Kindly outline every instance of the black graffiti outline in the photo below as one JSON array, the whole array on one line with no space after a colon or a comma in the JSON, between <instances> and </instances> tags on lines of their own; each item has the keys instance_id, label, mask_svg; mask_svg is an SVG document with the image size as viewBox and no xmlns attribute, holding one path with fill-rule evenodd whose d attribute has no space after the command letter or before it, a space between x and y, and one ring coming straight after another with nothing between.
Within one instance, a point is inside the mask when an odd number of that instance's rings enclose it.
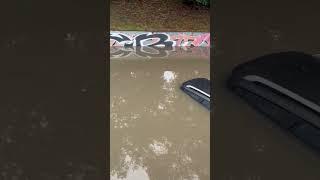
<instances>
[{"instance_id":1,"label":"black graffiti outline","mask_svg":"<svg viewBox=\"0 0 320 180\"><path fill-rule=\"evenodd\" d=\"M131 38L124 34L120 33L110 33L110 40L114 40L115 42L110 46L114 46L116 42L123 44L124 47L143 46L152 46L171 47L175 45L175 41L170 40L170 36L168 34L162 33L143 33L136 36L131 39ZM143 44L144 42L148 40L153 40L151 39L155 39L159 40L157 42L146 45Z\"/></svg>"},{"instance_id":2,"label":"black graffiti outline","mask_svg":"<svg viewBox=\"0 0 320 180\"><path fill-rule=\"evenodd\" d=\"M163 45L165 47L169 47L174 45L174 41L172 41L170 40L170 36L164 33L145 33L143 34L137 35L135 38L135 45L137 46L141 46L141 42L143 42L152 39L158 39L158 42L154 43L153 43L147 46L158 46Z\"/></svg>"},{"instance_id":3,"label":"black graffiti outline","mask_svg":"<svg viewBox=\"0 0 320 180\"><path fill-rule=\"evenodd\" d=\"M128 47L133 46L133 44L134 42L130 39L131 38L123 34L119 33L110 33L110 40L113 40L119 43L123 43L124 45L124 47ZM112 47L114 45L113 43Z\"/></svg>"}]
</instances>

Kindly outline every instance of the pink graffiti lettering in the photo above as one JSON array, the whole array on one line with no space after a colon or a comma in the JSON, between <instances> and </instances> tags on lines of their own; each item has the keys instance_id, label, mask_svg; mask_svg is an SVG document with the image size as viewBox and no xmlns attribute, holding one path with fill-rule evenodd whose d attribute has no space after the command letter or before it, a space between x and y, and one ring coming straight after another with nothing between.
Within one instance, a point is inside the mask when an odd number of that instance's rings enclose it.
<instances>
[{"instance_id":1,"label":"pink graffiti lettering","mask_svg":"<svg viewBox=\"0 0 320 180\"><path fill-rule=\"evenodd\" d=\"M202 43L205 42L210 46L210 34L201 34L194 38L194 41L191 43L195 46L201 46Z\"/></svg>"}]
</instances>

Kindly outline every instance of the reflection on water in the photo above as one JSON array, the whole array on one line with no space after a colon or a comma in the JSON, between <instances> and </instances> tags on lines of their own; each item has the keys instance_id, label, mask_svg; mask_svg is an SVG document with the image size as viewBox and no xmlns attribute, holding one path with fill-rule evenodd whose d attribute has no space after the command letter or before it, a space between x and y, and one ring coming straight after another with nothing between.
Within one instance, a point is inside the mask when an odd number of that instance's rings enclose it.
<instances>
[{"instance_id":1,"label":"reflection on water","mask_svg":"<svg viewBox=\"0 0 320 180\"><path fill-rule=\"evenodd\" d=\"M209 179L210 149L209 112L188 96L182 92L179 88L182 83L187 80L198 77L204 77L209 79L209 59L151 59L150 61L132 60L111 60L111 94L110 98L111 102L111 160L110 164L111 170L111 180L123 179L134 180L174 179L203 180Z\"/></svg>"},{"instance_id":2,"label":"reflection on water","mask_svg":"<svg viewBox=\"0 0 320 180\"><path fill-rule=\"evenodd\" d=\"M194 56L192 57L199 58L199 57L209 59L210 52L210 48L208 47L174 47L176 46L170 47L164 47L142 46L126 47L118 46L114 46L110 47L110 58L113 59L139 59L162 58L167 59L165 58L172 57L179 58L183 57L184 58Z\"/></svg>"}]
</instances>

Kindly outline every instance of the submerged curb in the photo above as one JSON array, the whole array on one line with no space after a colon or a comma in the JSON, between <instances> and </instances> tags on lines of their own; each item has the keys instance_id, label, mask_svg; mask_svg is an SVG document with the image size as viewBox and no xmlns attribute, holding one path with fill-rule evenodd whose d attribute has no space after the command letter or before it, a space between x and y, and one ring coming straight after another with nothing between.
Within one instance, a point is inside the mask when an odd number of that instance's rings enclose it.
<instances>
[{"instance_id":1,"label":"submerged curb","mask_svg":"<svg viewBox=\"0 0 320 180\"><path fill-rule=\"evenodd\" d=\"M210 47L210 33L206 32L154 32L132 31L110 31L110 47L125 47L146 46L169 47L173 47L177 46L184 47Z\"/></svg>"}]
</instances>

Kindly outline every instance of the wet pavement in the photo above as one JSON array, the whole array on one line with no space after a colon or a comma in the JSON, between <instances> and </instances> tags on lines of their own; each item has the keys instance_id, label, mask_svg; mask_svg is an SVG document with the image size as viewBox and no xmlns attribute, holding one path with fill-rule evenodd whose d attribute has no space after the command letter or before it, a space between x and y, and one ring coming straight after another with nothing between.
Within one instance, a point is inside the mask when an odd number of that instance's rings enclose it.
<instances>
[{"instance_id":1,"label":"wet pavement","mask_svg":"<svg viewBox=\"0 0 320 180\"><path fill-rule=\"evenodd\" d=\"M110 72L111 78L110 82L111 88L110 97L111 105L110 109L111 115L110 123L111 129L110 133L111 137L110 161L111 179L116 180L123 178L129 180L185 179L196 180L208 180L210 177L210 112L180 90L180 85L184 82L193 78L202 77L210 79L209 58L198 57L192 56L193 57L175 58L133 58L125 59L117 58L111 60Z\"/></svg>"},{"instance_id":2,"label":"wet pavement","mask_svg":"<svg viewBox=\"0 0 320 180\"><path fill-rule=\"evenodd\" d=\"M291 1L255 1L245 0L229 4L225 1L216 2L216 8L214 14L215 45L216 49L212 71L214 72L214 82L215 114L212 131L214 139L214 179L223 180L281 180L285 179L298 180L302 179L315 180L320 179L320 159L319 152L316 152L291 135L281 129L267 118L257 112L241 99L226 88L226 80L235 66L255 57L268 53L291 50L298 50L313 54L319 53L320 41L319 31L320 25L316 23L320 13L316 1L309 2Z\"/></svg>"}]
</instances>

